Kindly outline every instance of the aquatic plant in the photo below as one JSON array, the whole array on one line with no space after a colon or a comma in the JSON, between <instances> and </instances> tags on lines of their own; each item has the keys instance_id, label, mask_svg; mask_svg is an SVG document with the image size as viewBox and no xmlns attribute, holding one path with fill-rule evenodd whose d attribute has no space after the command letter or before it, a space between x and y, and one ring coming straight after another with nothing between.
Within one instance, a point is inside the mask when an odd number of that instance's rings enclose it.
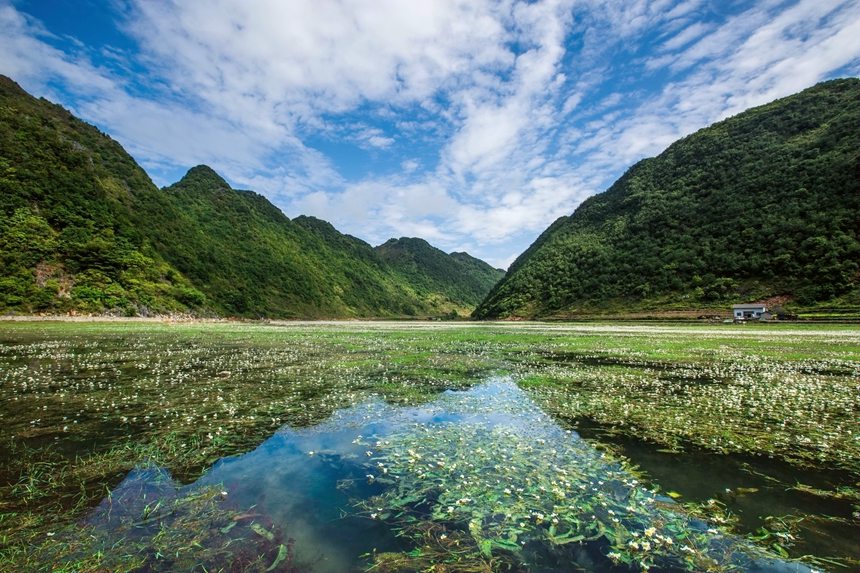
<instances>
[{"instance_id":1,"label":"aquatic plant","mask_svg":"<svg viewBox=\"0 0 860 573\"><path fill-rule=\"evenodd\" d=\"M388 521L416 543L415 551L404 554L407 571L430 556L436 561L479 569L482 562L486 570L573 567L601 570L617 567L641 570L735 571L762 557L753 547L729 538L716 524L689 518L682 507L644 487L625 464L596 451L574 433L560 429L510 381L497 381L464 393L450 393L435 401L412 428L364 440L370 459L368 479L392 484L384 493L360 504L369 518ZM385 554L378 565L391 569L391 555Z\"/></svg>"},{"instance_id":2,"label":"aquatic plant","mask_svg":"<svg viewBox=\"0 0 860 573\"><path fill-rule=\"evenodd\" d=\"M426 405L446 389L466 389L496 373L509 373L541 408L569 428L583 427L605 445L620 437L652 441L669 450L768 456L798 467L796 477L774 483L773 488L794 488L791 495L828 502L798 511L797 541L809 533L841 540L856 536L860 514L855 483L860 475L860 430L856 422L859 409L860 335L853 327L640 325L368 323L260 324L196 323L42 323L0 323L0 530L0 568L19 570L34 546L52 542L46 535L82 518L133 469L151 461L169 470L180 483L190 483L219 458L251 450L279 428L313 426L340 409L376 397L397 405ZM426 563L465 554L483 555L464 515L457 528L422 518L423 508L414 508L416 521L397 526L435 535L433 543L414 543ZM796 549L773 536L758 541L767 547L779 542L792 556L812 551L821 559L833 557L814 548ZM495 546L484 566L498 567L514 553ZM524 533L526 539L548 534L547 520ZM402 563L403 555L386 554L375 557L378 563ZM841 564L859 557L846 541ZM823 480L814 477L836 467L842 470ZM655 487L655 481L643 475L638 481ZM566 551L579 545L573 542L558 546ZM747 532L767 525L762 519ZM682 500L693 501L682 488ZM368 449L383 456L385 449Z\"/></svg>"}]
</instances>

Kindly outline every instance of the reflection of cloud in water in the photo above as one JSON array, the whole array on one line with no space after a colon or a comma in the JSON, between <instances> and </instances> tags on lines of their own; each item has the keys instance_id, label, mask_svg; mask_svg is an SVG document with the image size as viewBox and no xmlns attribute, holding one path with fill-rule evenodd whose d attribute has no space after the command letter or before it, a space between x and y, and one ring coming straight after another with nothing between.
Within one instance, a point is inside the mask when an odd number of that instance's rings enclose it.
<instances>
[{"instance_id":1,"label":"reflection of cloud in water","mask_svg":"<svg viewBox=\"0 0 860 573\"><path fill-rule=\"evenodd\" d=\"M666 571L679 570L687 546L708 555L730 556L732 563L749 572L810 572L805 566L752 557L753 552L744 542L708 530L705 522L688 519L665 508L673 503L642 488L621 466L610 461L571 431L561 428L509 379L493 379L468 391L444 393L431 403L414 407L396 407L377 400L336 412L328 421L308 429L283 428L252 452L222 460L185 492L200 486L223 484L232 505L264 514L295 541L295 562L311 564L314 571L339 572L362 569L359 555L372 551L404 550L403 541L392 536L389 524L355 511L356 502L371 499L394 502L413 489L433 492L433 500L423 510L425 518L441 520L448 527L463 526L485 542L503 534L502 544L515 538L538 572L572 565L571 560L596 571L634 571L610 560L612 531L622 531L613 543L636 544L629 554L643 556L642 544L661 547L653 562ZM707 540L703 548L684 538L663 543L680 526ZM133 482L152 481L154 474L132 473L118 490L127 490ZM560 541L561 552L546 551L548 531ZM581 534L585 543L564 543ZM160 495L175 495L162 485ZM158 495L150 486L147 496Z\"/></svg>"}]
</instances>

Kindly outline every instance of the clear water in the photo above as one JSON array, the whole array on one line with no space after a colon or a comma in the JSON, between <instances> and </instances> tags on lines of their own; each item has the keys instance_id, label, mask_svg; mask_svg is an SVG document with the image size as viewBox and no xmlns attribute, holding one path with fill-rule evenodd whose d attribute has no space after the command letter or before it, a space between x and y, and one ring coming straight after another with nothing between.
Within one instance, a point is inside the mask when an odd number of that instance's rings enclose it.
<instances>
[{"instance_id":1,"label":"clear water","mask_svg":"<svg viewBox=\"0 0 860 573\"><path fill-rule=\"evenodd\" d=\"M397 536L398 519L422 518L437 525L436 541L458 535L476 540L477 546L510 559L520 571L642 571L642 559L655 571L683 571L691 567L685 560L692 546L701 554L746 572L811 572L806 566L768 558L745 542L716 531L705 522L684 516L673 509L673 501L647 490L621 467L545 414L511 380L500 377L466 391L444 393L431 403L414 407L396 407L376 400L339 411L324 423L306 429L283 428L248 454L222 459L194 484L179 487L156 467L133 472L91 515L88 523L108 529L115 523L121 503L138 513L142 504L177 497L208 486L222 489L231 506L246 511L242 520L263 522L266 529L284 532L276 541L290 544L290 560L281 562L274 570L337 573L366 570L371 552L411 551L417 545L408 535ZM609 555L632 543L636 544L631 565ZM645 542L656 549L652 554L641 549ZM140 527L137 536L156 534ZM412 490L419 492L419 499L409 498Z\"/></svg>"},{"instance_id":2,"label":"clear water","mask_svg":"<svg viewBox=\"0 0 860 573\"><path fill-rule=\"evenodd\" d=\"M834 490L841 484L851 483L850 477L838 471L804 470L780 461L761 456L726 455L697 450L678 453L667 451L657 445L604 432L602 428L592 426L580 429L582 434L613 445L666 491L683 492L680 501L704 502L709 499L718 499L738 519L737 529L745 533L753 533L766 524L766 516L823 515L838 518L831 521L808 518L797 524L798 538L792 548L793 554L842 555L860 557L860 531L854 521L852 505L844 500L828 499L803 493L790 487L800 483L827 490ZM860 565L847 565L837 570L847 573L860 572Z\"/></svg>"}]
</instances>

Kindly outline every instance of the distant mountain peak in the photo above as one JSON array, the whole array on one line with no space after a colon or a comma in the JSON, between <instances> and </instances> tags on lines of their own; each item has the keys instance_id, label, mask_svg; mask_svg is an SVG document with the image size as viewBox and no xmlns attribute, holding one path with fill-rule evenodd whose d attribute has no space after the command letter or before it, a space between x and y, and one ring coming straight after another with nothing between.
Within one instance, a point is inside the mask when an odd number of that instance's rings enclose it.
<instances>
[{"instance_id":1,"label":"distant mountain peak","mask_svg":"<svg viewBox=\"0 0 860 573\"><path fill-rule=\"evenodd\" d=\"M25 90L17 83L13 80L7 76L0 74L0 89L6 92L15 93L18 95L22 95L29 96Z\"/></svg>"},{"instance_id":2,"label":"distant mountain peak","mask_svg":"<svg viewBox=\"0 0 860 573\"><path fill-rule=\"evenodd\" d=\"M193 184L195 185L204 184L209 188L220 188L231 189L231 187L224 178L209 166L201 164L191 168L176 185L186 185Z\"/></svg>"},{"instance_id":3,"label":"distant mountain peak","mask_svg":"<svg viewBox=\"0 0 860 573\"><path fill-rule=\"evenodd\" d=\"M300 215L295 217L294 222L302 224L308 227L324 229L330 231L337 231L335 227L330 222L311 215Z\"/></svg>"},{"instance_id":4,"label":"distant mountain peak","mask_svg":"<svg viewBox=\"0 0 860 573\"><path fill-rule=\"evenodd\" d=\"M396 242L407 244L425 244L429 245L429 242L422 238L418 237L406 237L404 236L399 238L393 238L389 239L388 243L398 243Z\"/></svg>"},{"instance_id":5,"label":"distant mountain peak","mask_svg":"<svg viewBox=\"0 0 860 573\"><path fill-rule=\"evenodd\" d=\"M481 300L504 273L479 260L464 253L448 254L421 238L411 237L392 238L375 248L380 257L389 265L423 291L443 293L451 300L465 306L473 306Z\"/></svg>"},{"instance_id":6,"label":"distant mountain peak","mask_svg":"<svg viewBox=\"0 0 860 573\"><path fill-rule=\"evenodd\" d=\"M467 252L463 251L456 251L449 253L449 256L455 259L468 264L487 265L489 264L484 261L471 255ZM492 268L499 273L504 274L506 270L496 267L492 267L492 265L488 265Z\"/></svg>"}]
</instances>

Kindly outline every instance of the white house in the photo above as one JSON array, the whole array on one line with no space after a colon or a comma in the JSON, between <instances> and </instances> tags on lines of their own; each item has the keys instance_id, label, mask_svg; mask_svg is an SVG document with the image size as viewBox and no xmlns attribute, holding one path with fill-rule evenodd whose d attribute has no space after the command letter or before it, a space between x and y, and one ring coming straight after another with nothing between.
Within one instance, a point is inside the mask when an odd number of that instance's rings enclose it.
<instances>
[{"instance_id":1,"label":"white house","mask_svg":"<svg viewBox=\"0 0 860 573\"><path fill-rule=\"evenodd\" d=\"M758 303L751 304L736 304L732 306L734 319L758 319L762 318L762 315L767 312L767 308L764 304Z\"/></svg>"}]
</instances>

